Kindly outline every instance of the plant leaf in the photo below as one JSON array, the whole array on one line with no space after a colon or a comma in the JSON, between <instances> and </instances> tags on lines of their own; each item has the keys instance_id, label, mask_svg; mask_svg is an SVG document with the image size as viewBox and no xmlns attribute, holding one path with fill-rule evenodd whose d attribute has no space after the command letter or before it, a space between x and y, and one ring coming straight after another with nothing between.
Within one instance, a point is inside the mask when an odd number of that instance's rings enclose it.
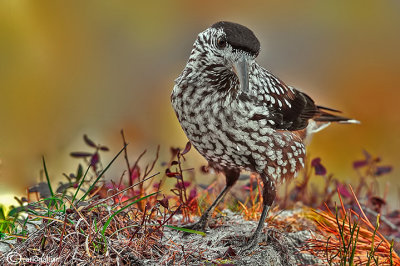
<instances>
[{"instance_id":1,"label":"plant leaf","mask_svg":"<svg viewBox=\"0 0 400 266\"><path fill-rule=\"evenodd\" d=\"M113 213L108 219L104 225L101 234L102 232L102 234L104 238L104 234L112 219L119 213L125 209L136 203L154 195L160 192L158 191L153 193L152 193L136 200L125 206Z\"/></svg>"},{"instance_id":2,"label":"plant leaf","mask_svg":"<svg viewBox=\"0 0 400 266\"><path fill-rule=\"evenodd\" d=\"M81 176L82 178L83 172L83 168L81 164L79 164L77 171L76 177L74 177L78 180L80 180Z\"/></svg>"},{"instance_id":3,"label":"plant leaf","mask_svg":"<svg viewBox=\"0 0 400 266\"><path fill-rule=\"evenodd\" d=\"M191 143L189 142L188 142L187 143L184 150L181 152L181 155L184 155L190 151L191 147Z\"/></svg>"},{"instance_id":4,"label":"plant leaf","mask_svg":"<svg viewBox=\"0 0 400 266\"><path fill-rule=\"evenodd\" d=\"M96 184L108 169L112 164L118 157L126 148L128 144L126 144L117 154L103 170L98 176L91 186L90 187L86 192L79 200L79 201L83 201L94 187L95 187Z\"/></svg>"},{"instance_id":5,"label":"plant leaf","mask_svg":"<svg viewBox=\"0 0 400 266\"><path fill-rule=\"evenodd\" d=\"M363 167L367 165L368 163L368 161L366 160L356 160L358 161L354 161L353 164L353 168L355 169Z\"/></svg>"},{"instance_id":6,"label":"plant leaf","mask_svg":"<svg viewBox=\"0 0 400 266\"><path fill-rule=\"evenodd\" d=\"M189 181L183 181L183 185L182 182L177 182L177 184L175 186L176 188L181 189L185 189L191 185L191 182Z\"/></svg>"},{"instance_id":7,"label":"plant leaf","mask_svg":"<svg viewBox=\"0 0 400 266\"><path fill-rule=\"evenodd\" d=\"M168 227L176 230L185 232L190 233L198 234L204 236L205 236L207 235L203 232L194 230L181 227L178 227L170 225L165 225L163 226Z\"/></svg>"},{"instance_id":8,"label":"plant leaf","mask_svg":"<svg viewBox=\"0 0 400 266\"><path fill-rule=\"evenodd\" d=\"M392 171L392 167L390 166L380 166L376 168L375 174L376 176L380 176L391 172Z\"/></svg>"},{"instance_id":9,"label":"plant leaf","mask_svg":"<svg viewBox=\"0 0 400 266\"><path fill-rule=\"evenodd\" d=\"M90 139L88 137L85 133L83 137L85 142L88 146L95 148L97 148L97 145Z\"/></svg>"},{"instance_id":10,"label":"plant leaf","mask_svg":"<svg viewBox=\"0 0 400 266\"><path fill-rule=\"evenodd\" d=\"M325 176L327 172L325 167L321 164L321 158L317 157L318 158L314 158L311 163L311 166L313 166L315 170L315 174L318 175Z\"/></svg>"},{"instance_id":11,"label":"plant leaf","mask_svg":"<svg viewBox=\"0 0 400 266\"><path fill-rule=\"evenodd\" d=\"M100 150L105 151L109 151L109 148L105 146L100 146Z\"/></svg>"},{"instance_id":12,"label":"plant leaf","mask_svg":"<svg viewBox=\"0 0 400 266\"><path fill-rule=\"evenodd\" d=\"M73 203L77 195L80 190L80 188L85 180L87 174L90 168L90 165L89 165L83 176L83 179L82 177L81 181L78 186L73 197L72 202Z\"/></svg>"},{"instance_id":13,"label":"plant leaf","mask_svg":"<svg viewBox=\"0 0 400 266\"><path fill-rule=\"evenodd\" d=\"M47 182L50 192L52 197L54 197L54 193L52 189L48 173L45 161L44 156L42 157L43 165L43 166Z\"/></svg>"},{"instance_id":14,"label":"plant leaf","mask_svg":"<svg viewBox=\"0 0 400 266\"><path fill-rule=\"evenodd\" d=\"M89 157L93 155L93 153L85 152L71 152L70 155L71 156L76 158Z\"/></svg>"},{"instance_id":15,"label":"plant leaf","mask_svg":"<svg viewBox=\"0 0 400 266\"><path fill-rule=\"evenodd\" d=\"M99 154L97 151L91 158L91 162L89 163L93 166L97 166L96 165L99 161Z\"/></svg>"}]
</instances>

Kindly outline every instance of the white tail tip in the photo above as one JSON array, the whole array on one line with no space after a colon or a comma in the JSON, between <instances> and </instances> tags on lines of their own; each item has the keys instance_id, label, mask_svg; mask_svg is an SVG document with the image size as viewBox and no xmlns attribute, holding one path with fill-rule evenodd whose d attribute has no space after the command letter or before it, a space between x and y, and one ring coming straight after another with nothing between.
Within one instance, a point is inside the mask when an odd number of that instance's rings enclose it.
<instances>
[{"instance_id":1,"label":"white tail tip","mask_svg":"<svg viewBox=\"0 0 400 266\"><path fill-rule=\"evenodd\" d=\"M349 119L351 120L341 121L338 123L347 124L361 124L361 122L357 120L353 119Z\"/></svg>"}]
</instances>

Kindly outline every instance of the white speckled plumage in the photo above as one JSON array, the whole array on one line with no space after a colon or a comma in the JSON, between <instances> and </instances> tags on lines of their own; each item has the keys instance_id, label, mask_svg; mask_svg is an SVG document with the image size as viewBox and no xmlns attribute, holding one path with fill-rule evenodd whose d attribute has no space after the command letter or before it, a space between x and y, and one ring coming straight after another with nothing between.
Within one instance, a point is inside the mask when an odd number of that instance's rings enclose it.
<instances>
[{"instance_id":1,"label":"white speckled plumage","mask_svg":"<svg viewBox=\"0 0 400 266\"><path fill-rule=\"evenodd\" d=\"M176 81L171 97L172 104L182 128L193 145L207 160L212 167L225 173L227 182L226 187L193 228L203 230L213 209L238 178L241 170L247 170L259 173L264 185L263 193L264 205L260 221L254 234L250 241L251 245L255 244L262 228L266 214L275 197L275 184L292 177L304 166L305 148L303 141L307 135L320 130L329 122L351 122L355 121L328 112L338 112L335 110L315 105L313 100L305 94L289 86L258 64L255 60L259 52L259 41L249 29L241 25L228 22L218 22L198 35L186 66Z\"/></svg>"},{"instance_id":2,"label":"white speckled plumage","mask_svg":"<svg viewBox=\"0 0 400 266\"><path fill-rule=\"evenodd\" d=\"M225 60L213 52L219 52L212 37L223 34L222 30L210 28L199 34L188 62L181 75L176 79L176 83L171 96L172 104L184 131L194 146L210 163L214 167L221 170L226 167L231 168L238 168L262 173L269 166L268 175L277 181L286 174L282 170L282 163L278 164L277 151L281 154L279 161L287 160L286 151L296 139L301 143L301 138L290 132L282 132L271 127L276 124L270 110L274 108L290 107L289 99L284 98L289 89L270 73L259 65L253 58L250 67L249 91L244 98L239 96L245 93L240 91L238 77L227 67L218 66ZM301 168L301 163L288 165L291 174ZM295 146L299 157L304 158L304 147L302 143L299 147ZM229 89L221 90L223 82L231 82ZM222 56L231 56L235 52L231 51L225 51ZM276 100L274 95L281 95L283 100ZM263 118L256 120L251 118L258 115ZM276 174L278 167L280 174ZM222 153L226 157L221 157Z\"/></svg>"}]
</instances>

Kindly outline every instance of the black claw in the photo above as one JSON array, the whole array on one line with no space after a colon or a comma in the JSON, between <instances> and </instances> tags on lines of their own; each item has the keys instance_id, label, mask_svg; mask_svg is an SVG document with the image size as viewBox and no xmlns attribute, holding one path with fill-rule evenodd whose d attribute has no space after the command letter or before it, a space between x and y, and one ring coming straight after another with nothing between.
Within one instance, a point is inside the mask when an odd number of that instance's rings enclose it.
<instances>
[{"instance_id":1,"label":"black claw","mask_svg":"<svg viewBox=\"0 0 400 266\"><path fill-rule=\"evenodd\" d=\"M258 242L259 242L257 237L252 236L249 240L239 247L241 247L241 253L246 253L250 252L258 246Z\"/></svg>"}]
</instances>

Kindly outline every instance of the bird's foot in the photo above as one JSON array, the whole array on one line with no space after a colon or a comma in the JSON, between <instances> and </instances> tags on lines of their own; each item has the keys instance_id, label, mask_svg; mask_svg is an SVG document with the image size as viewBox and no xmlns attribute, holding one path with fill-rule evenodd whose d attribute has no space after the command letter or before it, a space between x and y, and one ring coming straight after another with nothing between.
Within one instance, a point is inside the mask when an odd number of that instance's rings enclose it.
<instances>
[{"instance_id":1,"label":"bird's foot","mask_svg":"<svg viewBox=\"0 0 400 266\"><path fill-rule=\"evenodd\" d=\"M265 234L260 234L259 236L253 235L250 238L250 239L240 246L240 253L247 255L248 254L253 251L259 245L268 245L268 242L275 242L279 244L280 235L283 233L278 230L273 228L268 228Z\"/></svg>"},{"instance_id":2,"label":"bird's foot","mask_svg":"<svg viewBox=\"0 0 400 266\"><path fill-rule=\"evenodd\" d=\"M265 233L256 233L256 232L246 241L240 246L240 253L246 255L253 251L260 245L261 245L265 246L270 240L275 239L275 235L280 232L279 231L275 229L271 228L267 228Z\"/></svg>"},{"instance_id":3,"label":"bird's foot","mask_svg":"<svg viewBox=\"0 0 400 266\"><path fill-rule=\"evenodd\" d=\"M240 253L243 254L248 254L254 250L258 245L259 241L259 239L258 237L254 237L254 234L250 239L241 245L240 246Z\"/></svg>"}]
</instances>

